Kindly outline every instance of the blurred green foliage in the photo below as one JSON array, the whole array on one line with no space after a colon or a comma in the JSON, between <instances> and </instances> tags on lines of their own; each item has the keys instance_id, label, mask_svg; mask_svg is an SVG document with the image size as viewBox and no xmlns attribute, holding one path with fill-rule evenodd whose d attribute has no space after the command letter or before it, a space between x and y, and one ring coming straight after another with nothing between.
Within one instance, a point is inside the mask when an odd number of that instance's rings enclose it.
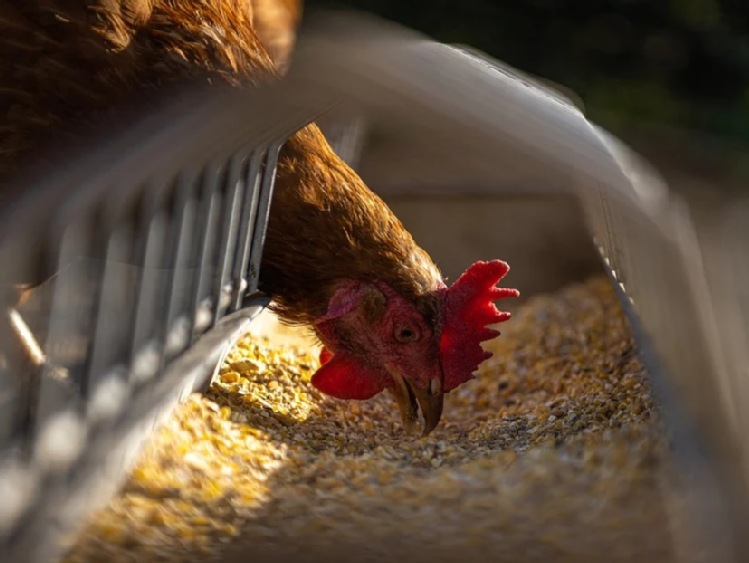
<instances>
[{"instance_id":1,"label":"blurred green foliage","mask_svg":"<svg viewBox=\"0 0 749 563\"><path fill-rule=\"evenodd\" d=\"M586 112L592 119L615 131L625 128L631 123L649 123L709 134L749 146L749 0L513 0L498 1L481 0L318 0L310 3L315 7L336 7L367 11L423 32L440 41L468 44L518 68L570 88L583 99Z\"/></svg>"}]
</instances>

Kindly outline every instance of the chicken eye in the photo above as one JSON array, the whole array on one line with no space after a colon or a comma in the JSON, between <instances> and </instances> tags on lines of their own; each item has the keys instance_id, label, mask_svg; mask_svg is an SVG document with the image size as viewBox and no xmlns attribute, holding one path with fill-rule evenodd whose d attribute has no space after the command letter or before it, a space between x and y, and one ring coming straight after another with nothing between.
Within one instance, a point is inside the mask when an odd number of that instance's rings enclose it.
<instances>
[{"instance_id":1,"label":"chicken eye","mask_svg":"<svg viewBox=\"0 0 749 563\"><path fill-rule=\"evenodd\" d=\"M407 343L416 341L420 338L420 334L419 330L415 327L409 325L405 325L396 328L395 333L395 337L398 342L403 343Z\"/></svg>"}]
</instances>

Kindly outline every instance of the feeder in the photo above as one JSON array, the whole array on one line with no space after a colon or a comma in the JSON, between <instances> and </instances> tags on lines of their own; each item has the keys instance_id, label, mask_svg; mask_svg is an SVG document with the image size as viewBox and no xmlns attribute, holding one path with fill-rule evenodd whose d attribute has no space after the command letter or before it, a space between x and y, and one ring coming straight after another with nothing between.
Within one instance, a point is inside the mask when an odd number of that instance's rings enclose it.
<instances>
[{"instance_id":1,"label":"feeder","mask_svg":"<svg viewBox=\"0 0 749 563\"><path fill-rule=\"evenodd\" d=\"M691 562L702 549L724 562L749 560L749 548L742 532L747 521L747 448L744 436L749 322L747 201L733 202L721 214L720 229L705 229L691 218L689 207L646 162L610 134L589 121L575 102L537 81L469 49L437 43L400 28L360 16L318 15L302 34L290 73L279 84L253 92L190 92L159 107L134 113L117 133L88 146L72 147L48 168L25 175L0 203L0 276L5 292L4 321L0 330L0 550L9 562L48 561L60 557L60 541L117 491L144 439L184 396L207 385L228 348L269 302L257 289L278 150L291 134L314 120L321 124L341 156L384 198L451 278L474 259L501 257L513 264L511 282L529 294L551 290L604 268L619 293L655 387L694 498L672 510L680 559ZM21 303L15 289L19 284L30 289Z\"/></svg>"}]
</instances>

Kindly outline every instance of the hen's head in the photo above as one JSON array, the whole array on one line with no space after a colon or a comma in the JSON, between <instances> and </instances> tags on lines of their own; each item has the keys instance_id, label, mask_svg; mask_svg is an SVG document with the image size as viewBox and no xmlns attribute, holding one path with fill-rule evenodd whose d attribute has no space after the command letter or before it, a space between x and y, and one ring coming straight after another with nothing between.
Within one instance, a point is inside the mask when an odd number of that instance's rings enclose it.
<instances>
[{"instance_id":1,"label":"hen's head","mask_svg":"<svg viewBox=\"0 0 749 563\"><path fill-rule=\"evenodd\" d=\"M479 344L498 335L499 331L486 326L510 319L509 313L499 311L492 303L498 299L519 296L518 290L494 287L510 269L504 261L476 262L449 287L442 287L422 298L421 304L428 303L426 309L403 296L386 283L347 280L338 286L329 302L327 313L315 323L317 332L324 345L321 355L322 367L313 375L312 384L322 392L341 399L368 399L388 388L397 401L405 426L410 429L415 425L420 407L424 423L424 434L431 432L440 420L444 395L470 379L481 362L492 355Z\"/></svg>"}]
</instances>

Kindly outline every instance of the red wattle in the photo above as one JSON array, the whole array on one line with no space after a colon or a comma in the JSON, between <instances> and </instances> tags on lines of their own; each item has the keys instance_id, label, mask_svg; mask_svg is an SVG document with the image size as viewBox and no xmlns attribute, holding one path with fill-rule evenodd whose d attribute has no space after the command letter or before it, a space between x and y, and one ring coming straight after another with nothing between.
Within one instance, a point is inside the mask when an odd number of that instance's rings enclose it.
<instances>
[{"instance_id":1,"label":"red wattle","mask_svg":"<svg viewBox=\"0 0 749 563\"><path fill-rule=\"evenodd\" d=\"M326 364L332 359L333 355L327 348L323 346L320 352L319 359L321 365L325 365Z\"/></svg>"},{"instance_id":2,"label":"red wattle","mask_svg":"<svg viewBox=\"0 0 749 563\"><path fill-rule=\"evenodd\" d=\"M357 359L341 354L336 354L312 376L311 383L319 390L324 393L340 399L366 400L379 393L392 384L392 378L386 373L382 373L362 365Z\"/></svg>"}]
</instances>

